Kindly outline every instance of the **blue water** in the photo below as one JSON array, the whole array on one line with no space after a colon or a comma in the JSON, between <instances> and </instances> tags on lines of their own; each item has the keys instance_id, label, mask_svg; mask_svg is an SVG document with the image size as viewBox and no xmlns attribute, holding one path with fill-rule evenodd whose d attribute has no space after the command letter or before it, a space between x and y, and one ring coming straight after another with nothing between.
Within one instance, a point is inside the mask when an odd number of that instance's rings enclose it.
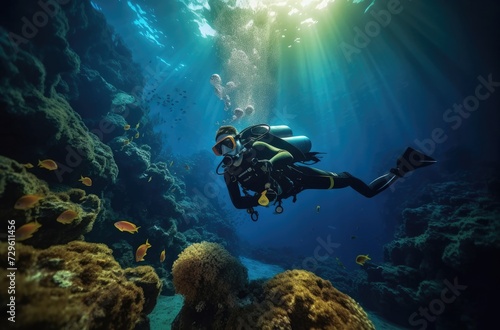
<instances>
[{"instance_id":1,"label":"blue water","mask_svg":"<svg viewBox=\"0 0 500 330\"><path fill-rule=\"evenodd\" d=\"M443 3L401 1L400 13L392 15L389 25L381 29L359 53L352 53L349 62L341 49L342 42L354 44L355 28L364 29L374 18L367 13L360 16L358 7L369 3L355 5L332 2L323 10L303 8L304 17L310 15L317 22L309 26L294 18L289 21L265 22L258 32L279 30L279 44L265 44L271 37L257 33L245 33L235 30L217 32L217 20L226 20L241 30L248 21L231 9L226 9L218 18L208 2L170 1L93 1L131 50L134 58L144 68L151 117L165 121L154 128L162 134L165 150L186 158L202 150L210 150L218 124L231 118L231 113L224 111L224 103L217 98L209 81L211 74L220 73L224 83L231 78L253 85L240 87L250 95L257 112L252 118L233 123L239 129L260 122L289 125L296 135L307 135L313 142L313 150L327 153L316 167L332 171L348 171L368 182L386 171L407 145L422 149L438 159L458 145L470 149L474 157L486 160L498 158L498 139L493 139L486 133L497 124L493 100L482 101L477 110L462 118L458 130L451 127L457 122L446 122L443 118L445 111L474 92L479 76L487 77L498 69L487 35L478 35L481 22L465 22L458 9ZM239 228L240 237L252 243L273 246L289 246L307 251L315 246L318 235L330 235L344 247L339 253L348 260L360 252L370 252L376 261L381 259L381 245L393 229L384 227L380 209L384 195L369 200L348 189L332 191L308 191L301 194L297 203L285 202L285 213L279 216L272 215L272 210L261 210L261 222L244 221ZM233 49L244 50L249 60L245 65L230 63ZM441 129L440 143L429 143L435 129ZM262 54L254 56L247 51L251 41ZM213 164L207 164L206 172L210 172L219 161L214 157ZM210 180L220 187L222 179L211 175ZM165 106L160 104L168 95L173 105ZM221 189L219 199L226 200L228 195ZM221 42L221 38L232 39L232 44ZM261 11L268 13L275 9L270 7ZM421 172L419 180L430 173ZM321 205L320 213L316 212L316 205ZM341 10L350 10L344 16ZM246 103L232 105L245 107ZM195 4L205 5L204 10ZM433 170L439 171L439 163Z\"/></svg>"}]
</instances>

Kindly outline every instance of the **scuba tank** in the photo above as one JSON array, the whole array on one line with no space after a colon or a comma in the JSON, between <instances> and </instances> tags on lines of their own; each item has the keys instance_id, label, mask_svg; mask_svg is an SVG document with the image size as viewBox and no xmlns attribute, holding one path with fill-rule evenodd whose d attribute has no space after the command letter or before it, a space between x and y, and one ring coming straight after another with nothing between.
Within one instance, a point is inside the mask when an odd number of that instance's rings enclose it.
<instances>
[{"instance_id":1,"label":"scuba tank","mask_svg":"<svg viewBox=\"0 0 500 330\"><path fill-rule=\"evenodd\" d=\"M293 136L293 131L289 126L285 125L279 125L275 126L270 126L269 133L282 139L295 147L300 150L303 154L307 154L311 150L312 144L310 140L307 136Z\"/></svg>"}]
</instances>

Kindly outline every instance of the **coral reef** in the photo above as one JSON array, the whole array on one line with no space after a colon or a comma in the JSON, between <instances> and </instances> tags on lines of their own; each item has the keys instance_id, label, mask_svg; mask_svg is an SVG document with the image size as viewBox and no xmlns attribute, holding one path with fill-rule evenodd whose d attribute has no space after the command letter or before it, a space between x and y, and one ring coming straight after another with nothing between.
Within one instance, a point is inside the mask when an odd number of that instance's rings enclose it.
<instances>
[{"instance_id":1,"label":"coral reef","mask_svg":"<svg viewBox=\"0 0 500 330\"><path fill-rule=\"evenodd\" d=\"M336 329L340 328L359 329L375 329L362 308L350 297L334 288L331 283L309 272L301 270L286 271L277 275L264 284L261 280L254 281L247 285L247 271L242 265L218 244L202 242L190 246L183 251L173 265L173 281L176 291L185 297L184 306L172 325L172 329Z\"/></svg>"},{"instance_id":2,"label":"coral reef","mask_svg":"<svg viewBox=\"0 0 500 330\"><path fill-rule=\"evenodd\" d=\"M191 244L182 252L174 263L172 268L173 282L176 292L182 294L185 298L183 308L172 325L173 329L186 329L190 327L211 325L214 329L220 328L223 318L235 304L237 299L237 295L244 287L248 280L247 270L236 258L232 256L219 244L207 242Z\"/></svg>"},{"instance_id":3,"label":"coral reef","mask_svg":"<svg viewBox=\"0 0 500 330\"><path fill-rule=\"evenodd\" d=\"M478 309L473 306L490 306L489 301L493 301L500 293L496 286L500 273L491 261L500 259L500 201L492 190L491 178L483 178L481 173L463 173L455 177L461 181L447 181L430 185L424 190L413 197L420 202L420 206L408 207L402 212L403 223L395 240L385 246L384 255L387 264L377 265L368 265L365 269L368 275L365 281L358 283L358 291L363 293L360 297L365 304L388 319L405 326L424 325L432 325L439 329L459 328L465 324L472 328L483 328L493 321L494 309L489 307ZM421 312L423 307L432 310L428 316ZM441 300L440 309L429 304ZM446 305L442 301L443 294L446 298Z\"/></svg>"},{"instance_id":4,"label":"coral reef","mask_svg":"<svg viewBox=\"0 0 500 330\"><path fill-rule=\"evenodd\" d=\"M219 244L208 242L194 243L188 247L182 252L174 263L172 269L173 281L176 291L184 296L186 305L193 306L203 301L214 304L230 304L236 293L243 288L247 280L247 271L236 258L232 256Z\"/></svg>"},{"instance_id":5,"label":"coral reef","mask_svg":"<svg viewBox=\"0 0 500 330\"><path fill-rule=\"evenodd\" d=\"M162 284L158 276L155 272L152 267L148 266L140 266L135 268L129 268L125 269L124 274L127 279L132 282L143 290L145 301L143 306L142 313L147 315L152 312L156 305L157 299L160 293L162 288Z\"/></svg>"},{"instance_id":6,"label":"coral reef","mask_svg":"<svg viewBox=\"0 0 500 330\"><path fill-rule=\"evenodd\" d=\"M0 219L16 219L16 227L35 220L43 226L33 236L22 243L43 248L53 245L66 243L78 239L82 239L83 235L91 231L95 220L100 210L100 200L96 195L88 194L82 189L69 189L59 192L52 192L46 183L38 178L22 165L6 157L0 156ZM44 196L38 203L31 208L24 210L15 209L14 205L17 199L28 194ZM64 224L56 221L59 215L66 210L72 210L78 213L78 217L70 223Z\"/></svg>"},{"instance_id":7,"label":"coral reef","mask_svg":"<svg viewBox=\"0 0 500 330\"><path fill-rule=\"evenodd\" d=\"M20 46L10 41L8 32L0 27L0 54L3 65L0 87L0 121L9 123L2 131L0 137L16 140L16 144L2 144L0 151L2 155L24 162L34 162L38 159L51 158L60 164L55 176L45 177L55 181L77 181L82 173L93 177L97 182L101 180L114 182L118 171L109 147L101 142L84 124L80 116L72 108L65 98L56 92L54 86L60 82L62 73L78 72L80 65L79 56L72 51L64 37L68 31L65 15L57 15L39 32L39 36ZM36 8L30 8L29 2L22 2L8 8L14 17L20 17ZM6 20L4 24L13 31L17 31L17 22ZM14 14L15 10L19 10L21 14Z\"/></svg>"},{"instance_id":8,"label":"coral reef","mask_svg":"<svg viewBox=\"0 0 500 330\"><path fill-rule=\"evenodd\" d=\"M265 283L263 287L263 293L258 301L233 315L230 328L268 329L376 329L362 307L352 298L334 288L330 282L321 278L310 272L303 270L289 270L277 275Z\"/></svg>"},{"instance_id":9,"label":"coral reef","mask_svg":"<svg viewBox=\"0 0 500 330\"><path fill-rule=\"evenodd\" d=\"M152 310L160 287L159 280L151 267L123 270L113 258L110 249L102 244L74 241L64 245L53 246L44 250L38 250L20 243L16 244L16 322L10 324L9 328L16 329L131 329ZM2 287L7 287L7 243L0 243L1 258L0 281ZM2 294L1 299L2 305L6 306L8 297ZM7 319L2 318L2 324Z\"/></svg>"}]
</instances>

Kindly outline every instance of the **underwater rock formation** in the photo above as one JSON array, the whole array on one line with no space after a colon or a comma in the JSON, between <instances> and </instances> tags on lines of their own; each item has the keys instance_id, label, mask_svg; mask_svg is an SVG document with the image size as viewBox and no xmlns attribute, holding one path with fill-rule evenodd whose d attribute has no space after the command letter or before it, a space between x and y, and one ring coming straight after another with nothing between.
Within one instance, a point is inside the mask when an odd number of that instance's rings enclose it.
<instances>
[{"instance_id":1,"label":"underwater rock formation","mask_svg":"<svg viewBox=\"0 0 500 330\"><path fill-rule=\"evenodd\" d=\"M99 199L96 195L88 194L82 189L69 189L58 192L51 191L46 182L40 180L24 166L6 157L0 156L0 201L0 219L15 219L17 229L26 223L37 221L41 226L34 236L23 241L23 243L37 247L45 248L53 245L66 243L73 240L82 239L83 235L91 231L95 220L101 208ZM24 195L34 195L42 197L33 207L25 209L18 209L14 208L17 200ZM66 224L56 220L66 209L77 212L77 217Z\"/></svg>"},{"instance_id":2,"label":"underwater rock formation","mask_svg":"<svg viewBox=\"0 0 500 330\"><path fill-rule=\"evenodd\" d=\"M114 161L111 149L100 141L97 136L89 132L88 128L84 125L80 117L70 106L65 99L57 95L45 96L33 86L29 88L16 88L16 83L12 81L18 78L19 71L26 70L26 65L21 63L22 69L13 65L12 70L2 77L0 104L1 112L1 121L9 124L4 127L2 134L17 142L14 144L2 144L1 151L2 155L24 162L35 162L39 159L52 158L59 164L59 168L51 176L47 175L43 178L61 182L76 182L81 175L90 176L97 182L101 180L111 182L115 180L118 173L118 169ZM38 142L43 140L43 146ZM16 147L22 145L22 148Z\"/></svg>"},{"instance_id":3,"label":"underwater rock formation","mask_svg":"<svg viewBox=\"0 0 500 330\"><path fill-rule=\"evenodd\" d=\"M214 329L220 328L221 315L228 313L229 308L234 305L239 291L243 289L248 280L247 270L236 258L232 256L219 244L207 242L191 244L182 252L174 263L172 268L173 282L176 292L183 295L185 299L183 308L172 325L172 329L186 329L194 327L211 325Z\"/></svg>"},{"instance_id":4,"label":"underwater rock formation","mask_svg":"<svg viewBox=\"0 0 500 330\"><path fill-rule=\"evenodd\" d=\"M321 278L310 272L303 270L289 270L275 276L264 284L261 299L233 315L232 327L251 329L326 329L376 329L364 310L354 299L334 288L330 282Z\"/></svg>"},{"instance_id":5,"label":"underwater rock formation","mask_svg":"<svg viewBox=\"0 0 500 330\"><path fill-rule=\"evenodd\" d=\"M44 250L38 250L20 243L16 244L16 322L8 325L13 329L134 329L137 323L151 311L159 291L159 280L151 267L123 270L113 258L110 249L102 244L75 241L64 245L53 246ZM0 270L0 282L3 288L8 286L6 274L7 250L7 243L0 243L0 253L2 266ZM8 296L1 295L2 305L6 307ZM2 323L6 322L6 318L2 318Z\"/></svg>"},{"instance_id":6,"label":"underwater rock formation","mask_svg":"<svg viewBox=\"0 0 500 330\"><path fill-rule=\"evenodd\" d=\"M236 258L232 256L219 244L208 242L202 242L190 245L182 252L174 263L172 269L173 281L176 291L184 296L186 304L192 306L204 301L208 304L230 304L236 293L243 288L247 281L247 272L243 265Z\"/></svg>"},{"instance_id":7,"label":"underwater rock formation","mask_svg":"<svg viewBox=\"0 0 500 330\"><path fill-rule=\"evenodd\" d=\"M247 285L247 271L240 263L218 244L204 242L188 246L179 256L173 266L173 281L176 291L185 297L185 304L172 325L172 329L325 329L375 329L364 311L354 299L334 288L331 283L309 272L301 270L294 270L281 273L265 283L261 280L254 281Z\"/></svg>"},{"instance_id":8,"label":"underwater rock formation","mask_svg":"<svg viewBox=\"0 0 500 330\"><path fill-rule=\"evenodd\" d=\"M127 279L132 282L143 290L145 301L143 307L142 313L147 315L152 312L156 305L157 299L161 291L162 287L162 283L152 267L148 266L139 266L134 268L128 268L124 270L124 274Z\"/></svg>"},{"instance_id":9,"label":"underwater rock formation","mask_svg":"<svg viewBox=\"0 0 500 330\"><path fill-rule=\"evenodd\" d=\"M500 272L492 260L500 260L500 200L491 190L489 182L495 182L490 179L482 180L481 174L469 174L460 176L460 181L450 181L433 184L413 198L422 200L421 194L433 202L424 203L419 206L405 209L402 214L403 222L400 232L396 239L385 246L384 257L388 264L378 265L367 265L366 270L368 278L358 289L365 304L388 319L405 326L431 325L439 329L457 328L466 325L470 328L487 328L494 320L495 308L484 307L479 309L473 306L492 306L487 302L496 300L500 292L497 284ZM423 308L430 310L430 314L426 316L422 312Z\"/></svg>"}]
</instances>

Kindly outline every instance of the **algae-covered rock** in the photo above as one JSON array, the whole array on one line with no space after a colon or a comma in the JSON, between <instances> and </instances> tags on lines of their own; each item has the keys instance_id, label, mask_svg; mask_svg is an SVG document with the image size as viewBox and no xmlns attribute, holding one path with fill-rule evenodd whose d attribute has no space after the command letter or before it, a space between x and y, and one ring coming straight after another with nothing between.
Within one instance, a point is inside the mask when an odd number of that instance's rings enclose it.
<instances>
[{"instance_id":1,"label":"algae-covered rock","mask_svg":"<svg viewBox=\"0 0 500 330\"><path fill-rule=\"evenodd\" d=\"M91 231L95 220L101 208L99 199L96 195L88 194L83 190L74 188L58 192L51 191L46 182L40 180L25 167L13 160L0 156L0 219L15 219L17 229L25 224L36 220L41 226L34 236L23 241L23 243L37 247L47 247L53 245L66 243L78 239L82 239L83 235ZM18 209L14 208L17 200L26 195L35 195L43 197L33 207L26 209ZM75 211L78 215L75 219L68 223L57 222L58 217L66 210Z\"/></svg>"},{"instance_id":2,"label":"algae-covered rock","mask_svg":"<svg viewBox=\"0 0 500 330\"><path fill-rule=\"evenodd\" d=\"M125 277L143 290L145 301L142 313L147 314L151 313L156 306L157 300L162 288L162 283L160 279L151 266L137 266L139 267L125 269Z\"/></svg>"},{"instance_id":3,"label":"algae-covered rock","mask_svg":"<svg viewBox=\"0 0 500 330\"><path fill-rule=\"evenodd\" d=\"M234 306L239 291L243 289L248 280L247 271L238 259L229 254L221 245L209 242L202 242L190 245L182 252L174 263L172 269L173 282L176 292L185 296L184 305L172 325L172 329L188 329L192 328L223 329L225 322L223 315L227 315Z\"/></svg>"},{"instance_id":4,"label":"algae-covered rock","mask_svg":"<svg viewBox=\"0 0 500 330\"><path fill-rule=\"evenodd\" d=\"M239 313L239 317L233 319L227 329L235 328L262 329L268 330L277 329L372 329L376 329L364 310L354 299L334 288L330 282L321 278L310 272L302 270L289 270L277 275L265 283L263 289L264 299L252 305Z\"/></svg>"},{"instance_id":5,"label":"algae-covered rock","mask_svg":"<svg viewBox=\"0 0 500 330\"><path fill-rule=\"evenodd\" d=\"M102 143L96 135L90 132L83 122L80 115L74 111L66 99L56 92L52 86L60 80L60 73L79 71L79 65L62 65L67 60L64 55L77 62L78 56L70 51L62 35L52 36L60 48L50 46L58 50L51 51L50 55L44 54L49 51L42 45L33 44L29 52L23 49L14 47L4 30L0 30L0 60L4 63L0 83L0 122L9 124L4 126L0 135L4 141L16 141L16 143L1 143L0 154L24 162L36 163L39 159L52 158L59 164L59 169L53 173L44 173L44 179L56 182L76 182L82 174L93 177L96 181L113 182L118 174L118 170L109 147ZM63 33L67 32L67 27L57 31ZM60 20L58 15L54 23ZM54 61L58 62L58 66L54 66Z\"/></svg>"},{"instance_id":6,"label":"algae-covered rock","mask_svg":"<svg viewBox=\"0 0 500 330\"><path fill-rule=\"evenodd\" d=\"M38 250L20 243L16 244L16 312L15 323L9 323L9 329L133 329L140 320L151 310L157 295L156 291L149 288L159 288L159 281L151 267L142 267L136 271L140 275L134 280L126 278L135 270L123 270L114 259L110 249L102 244L75 241L64 245L53 246L44 250ZM6 288L8 284L7 271L7 243L0 243L1 268L0 273L0 285ZM0 297L2 305L6 307L9 297L2 293ZM6 321L5 316L1 321L3 329ZM144 305L148 299L147 309ZM146 294L143 288L148 288Z\"/></svg>"}]
</instances>

